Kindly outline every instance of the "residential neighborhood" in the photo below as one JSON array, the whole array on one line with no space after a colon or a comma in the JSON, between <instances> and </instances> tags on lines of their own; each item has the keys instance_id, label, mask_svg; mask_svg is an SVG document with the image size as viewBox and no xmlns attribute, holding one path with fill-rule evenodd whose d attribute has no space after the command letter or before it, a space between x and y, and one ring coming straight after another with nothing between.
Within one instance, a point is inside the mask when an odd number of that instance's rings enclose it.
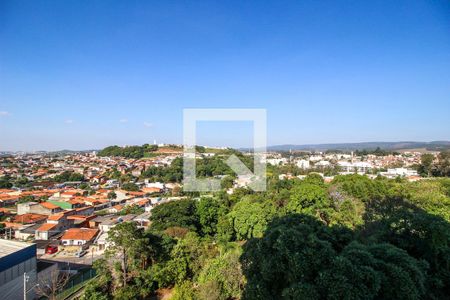
<instances>
[{"instance_id":1,"label":"residential neighborhood","mask_svg":"<svg viewBox=\"0 0 450 300\"><path fill-rule=\"evenodd\" d=\"M331 300L348 299L431 300L450 299L450 0L308 1L110 1L0 0L0 300Z\"/></svg>"},{"instance_id":2,"label":"residential neighborhood","mask_svg":"<svg viewBox=\"0 0 450 300\"><path fill-rule=\"evenodd\" d=\"M11 187L0 189L0 209L2 229L0 233L3 238L27 241L39 241L39 253L51 259L60 255L75 256L78 251L84 251L100 253L107 248L107 234L110 228L121 222L128 221L136 222L140 227L149 227L152 208L162 203L184 199L180 195L182 184L177 179L164 182L155 181L145 175L152 168L169 168L174 161L182 157L181 147L161 147L157 154L150 158L133 159L111 156L98 156L96 151L54 155L49 153L28 154L22 153L1 157L0 177L11 179L15 183ZM423 179L417 171L423 153L406 151L401 153L390 153L381 156L373 154L357 155L352 151L348 153L302 152L291 151L287 153L281 152L266 152L262 162L280 169L279 179L303 178L309 173L317 173L327 181L332 181L335 175L360 174L373 178L380 176L392 179L398 177L413 181ZM233 184L229 186L227 192L232 193L235 188L245 187L252 179L240 176L235 178ZM46 256L45 249L51 245L58 245L58 252ZM206 152L198 154L197 159L214 157L216 153ZM281 172L289 165L294 172ZM438 152L429 154L437 157Z\"/></svg>"}]
</instances>

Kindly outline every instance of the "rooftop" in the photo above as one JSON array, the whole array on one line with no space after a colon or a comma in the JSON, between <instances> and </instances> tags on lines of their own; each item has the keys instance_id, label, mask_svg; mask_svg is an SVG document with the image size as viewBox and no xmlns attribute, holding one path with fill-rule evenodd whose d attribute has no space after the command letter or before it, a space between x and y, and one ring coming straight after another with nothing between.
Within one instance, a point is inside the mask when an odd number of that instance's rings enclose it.
<instances>
[{"instance_id":1,"label":"rooftop","mask_svg":"<svg viewBox=\"0 0 450 300\"><path fill-rule=\"evenodd\" d=\"M15 222L26 224L32 223L41 222L46 220L48 216L39 214L27 213L28 214L19 215L15 216L13 220Z\"/></svg>"},{"instance_id":2,"label":"rooftop","mask_svg":"<svg viewBox=\"0 0 450 300\"><path fill-rule=\"evenodd\" d=\"M35 231L40 227L41 227L42 224L36 223L38 224L26 225L22 228L24 229L19 230L23 233L30 234L35 234Z\"/></svg>"},{"instance_id":3,"label":"rooftop","mask_svg":"<svg viewBox=\"0 0 450 300\"><path fill-rule=\"evenodd\" d=\"M48 220L53 221L58 221L66 216L65 215L64 213L57 213L59 214L54 214L48 217Z\"/></svg>"},{"instance_id":4,"label":"rooftop","mask_svg":"<svg viewBox=\"0 0 450 300\"><path fill-rule=\"evenodd\" d=\"M49 231L57 226L57 224L45 223L46 224L42 224L37 230L38 231Z\"/></svg>"},{"instance_id":5,"label":"rooftop","mask_svg":"<svg viewBox=\"0 0 450 300\"><path fill-rule=\"evenodd\" d=\"M133 214L129 214L127 215L121 216L111 215L103 216L99 216L93 219L92 221L99 223L100 223L103 225L113 225L117 223L131 221L137 216Z\"/></svg>"},{"instance_id":6,"label":"rooftop","mask_svg":"<svg viewBox=\"0 0 450 300\"><path fill-rule=\"evenodd\" d=\"M39 204L41 204L41 206L43 206L44 208L51 209L56 209L60 208L60 207L52 203L48 202L43 202Z\"/></svg>"},{"instance_id":7,"label":"rooftop","mask_svg":"<svg viewBox=\"0 0 450 300\"><path fill-rule=\"evenodd\" d=\"M69 228L64 234L61 238L61 240L83 240L87 241L91 240L97 235L98 231L97 229L81 228Z\"/></svg>"},{"instance_id":8,"label":"rooftop","mask_svg":"<svg viewBox=\"0 0 450 300\"><path fill-rule=\"evenodd\" d=\"M9 240L0 239L0 258L2 258L18 251L24 249L33 245L34 244Z\"/></svg>"}]
</instances>

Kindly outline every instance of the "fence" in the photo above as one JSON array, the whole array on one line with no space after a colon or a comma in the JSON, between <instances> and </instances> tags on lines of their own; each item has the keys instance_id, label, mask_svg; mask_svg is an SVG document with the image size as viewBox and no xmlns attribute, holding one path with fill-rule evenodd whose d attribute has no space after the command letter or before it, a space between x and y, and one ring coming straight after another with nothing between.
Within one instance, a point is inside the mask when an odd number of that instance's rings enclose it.
<instances>
[{"instance_id":1,"label":"fence","mask_svg":"<svg viewBox=\"0 0 450 300\"><path fill-rule=\"evenodd\" d=\"M57 298L60 299L66 299L73 294L78 291L86 285L92 278L96 277L96 273L94 269L90 268L89 269L85 269L81 271L77 274L75 276L71 277L63 291L59 294Z\"/></svg>"}]
</instances>

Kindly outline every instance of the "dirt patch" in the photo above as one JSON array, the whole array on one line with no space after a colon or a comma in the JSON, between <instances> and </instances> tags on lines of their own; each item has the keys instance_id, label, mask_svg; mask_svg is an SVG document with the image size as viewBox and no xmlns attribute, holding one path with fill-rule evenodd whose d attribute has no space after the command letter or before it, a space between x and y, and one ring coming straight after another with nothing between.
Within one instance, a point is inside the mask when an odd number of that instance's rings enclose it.
<instances>
[{"instance_id":1,"label":"dirt patch","mask_svg":"<svg viewBox=\"0 0 450 300\"><path fill-rule=\"evenodd\" d=\"M156 292L156 296L151 297L150 299L153 300L168 300L172 297L173 291L173 289L158 289Z\"/></svg>"}]
</instances>

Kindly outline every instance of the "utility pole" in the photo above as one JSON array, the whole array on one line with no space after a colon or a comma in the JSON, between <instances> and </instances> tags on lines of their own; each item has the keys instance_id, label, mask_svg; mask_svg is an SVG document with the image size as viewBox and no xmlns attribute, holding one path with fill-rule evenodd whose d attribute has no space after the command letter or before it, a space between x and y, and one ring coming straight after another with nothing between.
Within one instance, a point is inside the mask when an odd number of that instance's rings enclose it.
<instances>
[{"instance_id":1,"label":"utility pole","mask_svg":"<svg viewBox=\"0 0 450 300\"><path fill-rule=\"evenodd\" d=\"M23 277L23 292L24 300L27 300L27 286L26 288L27 280L27 274L28 273L24 272Z\"/></svg>"},{"instance_id":2,"label":"utility pole","mask_svg":"<svg viewBox=\"0 0 450 300\"><path fill-rule=\"evenodd\" d=\"M27 283L30 278L30 276L25 272L24 271L23 278L23 294L24 300L27 300L27 293L29 292L36 287L40 285L34 282L32 287L31 288L27 290Z\"/></svg>"}]
</instances>

